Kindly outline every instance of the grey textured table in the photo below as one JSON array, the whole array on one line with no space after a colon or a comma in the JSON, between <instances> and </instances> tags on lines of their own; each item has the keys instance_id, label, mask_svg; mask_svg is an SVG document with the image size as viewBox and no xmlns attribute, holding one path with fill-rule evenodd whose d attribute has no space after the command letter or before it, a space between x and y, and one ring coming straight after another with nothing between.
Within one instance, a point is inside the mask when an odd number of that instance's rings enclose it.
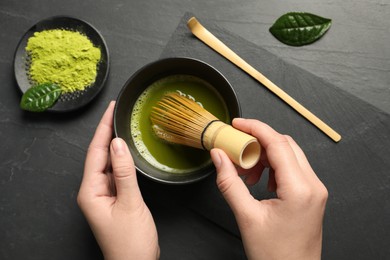
<instances>
[{"instance_id":1,"label":"grey textured table","mask_svg":"<svg viewBox=\"0 0 390 260\"><path fill-rule=\"evenodd\" d=\"M305 1L246 1L242 3L235 1L148 1L4 1L0 2L1 45L0 54L0 77L2 84L0 99L0 136L1 140L0 165L0 259L86 259L100 257L99 250L86 223L75 202L81 178L85 153L97 123L110 100L115 99L124 82L140 67L159 58L185 11L191 11L200 19L207 19L271 52L276 56L313 74L390 114L390 53L389 42L390 13L389 2L381 0L360 2L352 1L337 2ZM12 70L13 53L20 38L28 28L41 19L58 14L68 14L85 20L96 26L104 36L110 49L111 61L110 77L105 89L91 105L76 113L60 115L31 115L18 109L20 94L17 89ZM157 223L161 236L162 259L212 259L245 258L238 235L215 224L199 212L202 205L197 205L195 209L185 207L181 201L172 204L172 194L185 192L179 187L167 191L167 196L156 202L149 191L158 188L154 183L141 179L141 187L154 212L158 217ZM276 41L268 32L269 27L278 16L289 11L308 11L333 19L332 27L325 37L315 44L299 48L288 47ZM333 204L340 210L336 215L339 219L326 219L326 224L345 218L341 223L360 221L368 225L353 230L345 226L332 226L328 235L340 229L344 232L336 241L327 236L329 246L324 251L336 246L340 255L345 247L345 259L355 250L364 248L364 241L342 240L355 234L372 239L363 257L383 256L388 254L386 230L372 234L379 226L361 220L368 216L350 211L348 201L332 200ZM369 185L357 187L357 192L347 190L345 198L354 196L354 201L361 199L363 207L369 207L381 213L390 211L388 201L367 201L363 199L366 195L385 194L384 199L389 197L388 177L381 179L372 174L373 182ZM342 185L325 177L335 190ZM187 201L196 201L192 194L185 193ZM374 163L386 165L386 161L373 159ZM379 112L379 120L385 117L383 113ZM356 131L365 132L364 125ZM325 252L323 256L332 256L331 252ZM368 169L355 169L369 173ZM363 183L351 182L355 186ZM209 186L198 184L204 189ZM381 220L386 216L377 216Z\"/></svg>"}]
</instances>

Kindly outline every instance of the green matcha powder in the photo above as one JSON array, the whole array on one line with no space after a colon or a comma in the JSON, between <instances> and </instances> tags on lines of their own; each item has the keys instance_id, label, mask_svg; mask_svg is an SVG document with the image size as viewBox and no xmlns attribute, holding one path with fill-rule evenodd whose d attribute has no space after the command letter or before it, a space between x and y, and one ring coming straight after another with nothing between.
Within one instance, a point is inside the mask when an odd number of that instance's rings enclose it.
<instances>
[{"instance_id":1,"label":"green matcha powder","mask_svg":"<svg viewBox=\"0 0 390 260\"><path fill-rule=\"evenodd\" d=\"M99 48L93 46L92 42L84 35L79 32L59 29L47 30L40 32L36 32L33 37L29 38L26 48L31 60L30 61L29 75L36 84L51 83L58 84L61 88L63 93L73 92L78 90L81 91L95 82L97 71L97 66L101 58L101 52Z\"/></svg>"}]
</instances>

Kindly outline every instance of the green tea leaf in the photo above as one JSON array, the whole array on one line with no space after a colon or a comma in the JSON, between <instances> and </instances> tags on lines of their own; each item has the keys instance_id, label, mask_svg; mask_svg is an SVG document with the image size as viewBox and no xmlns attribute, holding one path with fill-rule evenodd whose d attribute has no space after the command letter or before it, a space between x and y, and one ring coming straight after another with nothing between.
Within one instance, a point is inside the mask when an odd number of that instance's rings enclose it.
<instances>
[{"instance_id":1,"label":"green tea leaf","mask_svg":"<svg viewBox=\"0 0 390 260\"><path fill-rule=\"evenodd\" d=\"M281 16L270 28L269 31L280 41L288 45L297 46L301 46L309 44L314 42L322 37L327 31L331 25L331 19L321 17L313 14L301 12L291 12Z\"/></svg>"},{"instance_id":2,"label":"green tea leaf","mask_svg":"<svg viewBox=\"0 0 390 260\"><path fill-rule=\"evenodd\" d=\"M61 93L61 89L58 85L50 83L45 83L43 84L37 85L30 88L23 94L20 104L20 107L25 110L35 112L40 112L44 111L52 106L56 102L59 97Z\"/></svg>"}]
</instances>

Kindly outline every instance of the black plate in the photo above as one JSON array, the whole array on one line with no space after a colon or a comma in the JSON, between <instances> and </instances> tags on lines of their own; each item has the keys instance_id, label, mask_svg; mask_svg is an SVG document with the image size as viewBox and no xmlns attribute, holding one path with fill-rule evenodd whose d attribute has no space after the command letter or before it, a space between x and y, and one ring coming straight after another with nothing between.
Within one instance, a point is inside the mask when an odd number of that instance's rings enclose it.
<instances>
[{"instance_id":1,"label":"black plate","mask_svg":"<svg viewBox=\"0 0 390 260\"><path fill-rule=\"evenodd\" d=\"M79 19L66 16L56 16L45 19L39 22L30 28L24 35L20 41L15 52L14 59L14 71L16 80L19 88L23 93L32 86L27 74L28 66L28 55L25 49L29 38L36 32L52 29L64 29L77 31L87 36L92 43L101 50L101 60L98 65L97 76L94 84L82 91L77 91L70 93L62 94L59 99L48 111L63 112L75 110L84 106L94 99L104 86L109 73L109 55L107 46L102 36L93 26L86 22Z\"/></svg>"}]
</instances>

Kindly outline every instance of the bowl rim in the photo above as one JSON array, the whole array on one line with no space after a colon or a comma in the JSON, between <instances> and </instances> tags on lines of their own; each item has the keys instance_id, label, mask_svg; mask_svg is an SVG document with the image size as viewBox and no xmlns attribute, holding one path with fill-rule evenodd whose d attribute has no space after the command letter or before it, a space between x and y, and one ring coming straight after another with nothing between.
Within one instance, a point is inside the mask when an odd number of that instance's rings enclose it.
<instances>
[{"instance_id":1,"label":"bowl rim","mask_svg":"<svg viewBox=\"0 0 390 260\"><path fill-rule=\"evenodd\" d=\"M237 113L236 118L237 116L241 117L242 113L241 106L236 92L231 84L223 74L217 69L213 66L202 60L190 57L183 56L179 57L172 57L162 58L144 65L133 73L131 77L127 80L118 94L114 110L114 131L115 137L120 137L118 127L119 129L118 123L119 125L118 112L121 98L125 92L129 84L143 72L148 69L150 69L162 63L172 62L177 61L193 62L198 63L204 66L208 67L224 81L225 81L231 92L230 94L234 97L235 103L235 109ZM204 168L202 168L206 173L194 178L187 180L174 181L170 180L162 179L152 175L147 172L134 162L135 167L137 171L142 175L150 179L159 183L179 185L194 183L206 178L210 175L215 172L215 168L212 163ZM142 89L141 93L145 90L147 86ZM155 79L150 82L154 82L157 80ZM132 153L133 159L135 155ZM136 98L138 99L139 95Z\"/></svg>"}]
</instances>

